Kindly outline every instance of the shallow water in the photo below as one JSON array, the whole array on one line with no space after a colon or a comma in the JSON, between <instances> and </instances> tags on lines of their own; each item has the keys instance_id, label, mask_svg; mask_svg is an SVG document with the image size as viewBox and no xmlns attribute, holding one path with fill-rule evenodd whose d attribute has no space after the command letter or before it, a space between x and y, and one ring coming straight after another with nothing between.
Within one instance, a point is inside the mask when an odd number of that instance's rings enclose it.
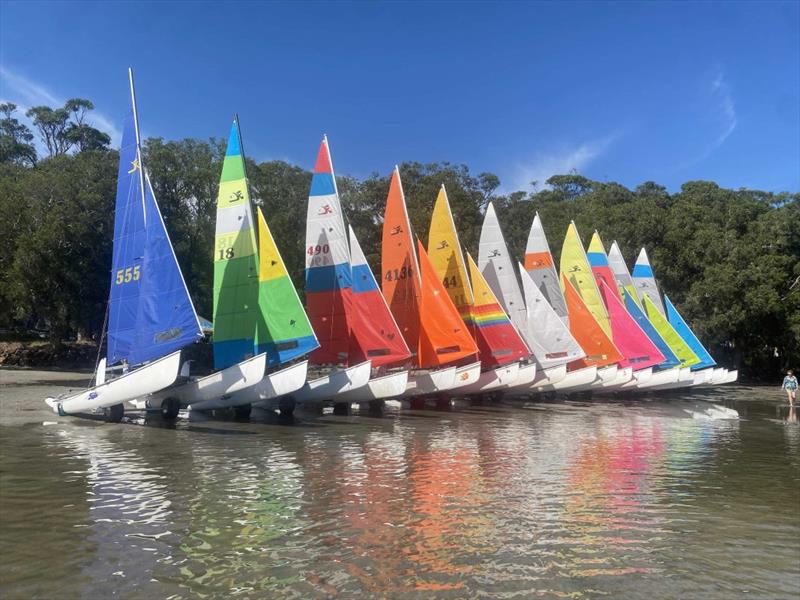
<instances>
[{"instance_id":1,"label":"shallow water","mask_svg":"<svg viewBox=\"0 0 800 600\"><path fill-rule=\"evenodd\" d=\"M793 598L800 594L800 431L774 393L737 388L713 392L713 398L741 411L741 420L698 420L707 404L674 399L635 403L535 403L465 407L454 411L389 411L382 417L305 417L290 423L180 420L175 429L134 419L115 426L72 419L45 426L0 427L0 595L4 598L433 598L489 597L494 598Z\"/></svg>"}]
</instances>

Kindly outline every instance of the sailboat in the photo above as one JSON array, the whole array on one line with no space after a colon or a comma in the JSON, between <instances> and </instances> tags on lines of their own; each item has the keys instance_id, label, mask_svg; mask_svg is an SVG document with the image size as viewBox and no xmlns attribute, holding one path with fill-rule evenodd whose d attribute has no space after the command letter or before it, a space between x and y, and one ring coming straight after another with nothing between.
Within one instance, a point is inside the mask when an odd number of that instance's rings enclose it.
<instances>
[{"instance_id":1,"label":"sailboat","mask_svg":"<svg viewBox=\"0 0 800 600\"><path fill-rule=\"evenodd\" d=\"M95 385L81 392L44 400L59 415L80 413L104 409L107 420L117 422L125 415L123 402L157 391L173 384L178 377L181 366L181 348L201 339L203 334L150 184L145 172L142 157L133 76L129 68L131 110L125 122L121 147L116 199L110 294L108 303L107 354L99 363L95 376ZM106 366L124 362L132 368L120 377L106 381Z\"/></svg>"},{"instance_id":2,"label":"sailboat","mask_svg":"<svg viewBox=\"0 0 800 600\"><path fill-rule=\"evenodd\" d=\"M634 378L621 386L635 387L650 380L653 374L653 367L662 363L665 358L632 316L628 312L620 298L615 278L599 234L596 230L591 239L587 254L588 259L609 316L609 321L612 331L612 340L625 358L619 363L622 368L631 366Z\"/></svg>"},{"instance_id":3,"label":"sailboat","mask_svg":"<svg viewBox=\"0 0 800 600\"><path fill-rule=\"evenodd\" d=\"M663 315L665 315L665 311L649 259L644 246L640 251L633 268L632 277L633 284L640 302L644 305L645 300L645 296L649 298L655 308Z\"/></svg>"},{"instance_id":4,"label":"sailboat","mask_svg":"<svg viewBox=\"0 0 800 600\"><path fill-rule=\"evenodd\" d=\"M351 352L362 360L370 359L373 369L377 370L377 376L370 378L366 386L340 394L338 397L356 402L373 401L401 396L405 392L408 381L408 370L404 368L397 370L411 359L411 353L378 285L354 232L353 228L349 226L349 233L352 271L352 306L357 326L352 329ZM385 372L393 367L394 371Z\"/></svg>"},{"instance_id":5,"label":"sailboat","mask_svg":"<svg viewBox=\"0 0 800 600\"><path fill-rule=\"evenodd\" d=\"M307 403L332 399L336 403L338 395L367 385L371 374L371 361L362 357L354 364L350 351L352 328L356 326L352 303L352 274L347 232L345 228L327 137L324 136L319 149L312 177L307 210L306 233L306 309L320 345L309 357L311 364L320 367L319 376L309 381L293 395L297 401Z\"/></svg>"},{"instance_id":6,"label":"sailboat","mask_svg":"<svg viewBox=\"0 0 800 600\"><path fill-rule=\"evenodd\" d=\"M484 216L478 251L478 266L514 325L521 334L533 354L536 365L537 374L530 389L539 390L563 380L567 375L565 366L567 362L582 357L584 353L567 332L567 327L554 312L546 310L547 301L536 286L527 286L524 298L493 204L489 202Z\"/></svg>"},{"instance_id":7,"label":"sailboat","mask_svg":"<svg viewBox=\"0 0 800 600\"><path fill-rule=\"evenodd\" d=\"M625 358L614 345L611 325L608 314L576 227L574 222L570 222L563 244L560 262L562 284L570 313L570 329L590 358L593 352L578 338L579 330L572 322L573 311L578 311L579 306L573 297L570 307L570 295L577 295L605 336L602 340L598 333L595 337L595 344L599 343L603 350L599 355L616 357L612 364L604 360L604 364L598 364L596 360L584 359L583 363L596 364L598 368L598 380L591 386L606 388L617 387L633 379L633 368L618 365ZM591 325L580 309L585 328ZM613 346L613 352L606 344ZM565 282L569 282L571 286L566 286Z\"/></svg>"},{"instance_id":8,"label":"sailboat","mask_svg":"<svg viewBox=\"0 0 800 600\"><path fill-rule=\"evenodd\" d=\"M511 323L474 262L468 254L471 281L467 274L466 266L444 184L439 191L434 207L429 232L427 253L436 272L461 317L467 325L479 348L482 372L477 382L458 390L462 394L484 393L505 388L519 381L520 360L527 358L530 353L525 343ZM533 382L536 366L525 369L531 373L527 378L527 383Z\"/></svg>"},{"instance_id":9,"label":"sailboat","mask_svg":"<svg viewBox=\"0 0 800 600\"><path fill-rule=\"evenodd\" d=\"M567 364L587 355L569 331L569 318L566 303L554 265L553 259L540 217L536 213L529 232L524 260L524 269L518 265L523 287L528 325L527 331L532 332L529 340L542 374L534 383L533 390L539 392L567 390L594 381L597 369L594 365L582 371L568 371Z\"/></svg>"},{"instance_id":10,"label":"sailboat","mask_svg":"<svg viewBox=\"0 0 800 600\"><path fill-rule=\"evenodd\" d=\"M673 383L677 381L680 375L680 362L667 343L653 326L641 306L631 277L618 244L615 240L609 249L608 258L609 265L614 275L618 291L628 312L655 345L664 357L664 361L655 367L652 375L648 381L637 382L636 387L643 388ZM634 387L626 383L623 388Z\"/></svg>"},{"instance_id":11,"label":"sailboat","mask_svg":"<svg viewBox=\"0 0 800 600\"><path fill-rule=\"evenodd\" d=\"M398 168L396 166L391 178L383 224L381 265L383 295L411 352L415 369L410 373L405 396L429 395L470 385L479 379L481 362L461 363L478 353L478 349L458 311L444 287L423 246L417 241L416 252Z\"/></svg>"},{"instance_id":12,"label":"sailboat","mask_svg":"<svg viewBox=\"0 0 800 600\"><path fill-rule=\"evenodd\" d=\"M257 321L255 343L257 352L267 354L267 372L261 380L254 385L225 395L219 398L196 403L190 407L194 410L207 410L250 405L270 409L278 398L278 407L284 415L294 410L294 400L287 396L301 388L306 380L308 361L301 358L317 348L319 344L261 209L257 207L256 212L258 227L258 297L259 317ZM247 409L240 409L240 415Z\"/></svg>"},{"instance_id":13,"label":"sailboat","mask_svg":"<svg viewBox=\"0 0 800 600\"><path fill-rule=\"evenodd\" d=\"M217 202L214 255L213 336L214 372L201 377L186 379L183 383L150 396L138 404L150 408L161 407L163 416L170 418L177 416L178 407L189 407L193 410L206 410L233 407L240 417L248 416L253 395L233 394L262 382L265 375L267 356L265 349L259 348L256 338L258 330L264 328L264 316L259 305L259 261L254 220L247 180L244 154L238 117L234 117L230 132L221 174Z\"/></svg>"}]
</instances>

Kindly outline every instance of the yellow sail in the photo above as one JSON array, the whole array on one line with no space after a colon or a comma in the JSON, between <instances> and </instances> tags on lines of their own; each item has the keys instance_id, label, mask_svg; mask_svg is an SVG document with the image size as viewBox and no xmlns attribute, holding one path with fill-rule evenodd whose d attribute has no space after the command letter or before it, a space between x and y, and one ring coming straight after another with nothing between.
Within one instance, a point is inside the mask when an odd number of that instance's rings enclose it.
<instances>
[{"instance_id":1,"label":"yellow sail","mask_svg":"<svg viewBox=\"0 0 800 600\"><path fill-rule=\"evenodd\" d=\"M440 277L443 285L462 317L468 317L470 309L473 303L473 296L467 273L463 254L460 245L444 185L442 185L439 192L433 211L428 240L427 253L436 272Z\"/></svg>"},{"instance_id":2,"label":"yellow sail","mask_svg":"<svg viewBox=\"0 0 800 600\"><path fill-rule=\"evenodd\" d=\"M565 291L563 277L570 281L593 316L608 337L611 338L612 334L608 315L585 251L574 223L570 222L563 244L560 261L561 281L562 291Z\"/></svg>"},{"instance_id":3,"label":"yellow sail","mask_svg":"<svg viewBox=\"0 0 800 600\"><path fill-rule=\"evenodd\" d=\"M690 367L700 363L701 359L697 356L670 323L667 319L658 309L649 296L643 295L642 297L645 310L650 321L658 333L668 345L670 349L681 362L680 367Z\"/></svg>"}]
</instances>

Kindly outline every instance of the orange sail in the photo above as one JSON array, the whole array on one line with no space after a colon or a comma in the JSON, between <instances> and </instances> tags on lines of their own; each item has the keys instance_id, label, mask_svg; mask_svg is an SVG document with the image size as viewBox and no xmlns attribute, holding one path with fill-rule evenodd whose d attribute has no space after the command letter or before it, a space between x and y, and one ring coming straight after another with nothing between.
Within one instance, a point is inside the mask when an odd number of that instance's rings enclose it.
<instances>
[{"instance_id":1,"label":"orange sail","mask_svg":"<svg viewBox=\"0 0 800 600\"><path fill-rule=\"evenodd\" d=\"M419 339L418 362L422 368L431 368L454 362L478 353L478 348L458 310L450 298L428 256L420 240L417 241L421 279L420 316L421 329Z\"/></svg>"},{"instance_id":2,"label":"orange sail","mask_svg":"<svg viewBox=\"0 0 800 600\"><path fill-rule=\"evenodd\" d=\"M381 264L382 268L381 279L382 292L409 349L414 353L419 345L420 330L419 315L419 276L412 234L398 169L395 167L390 184L383 224Z\"/></svg>"},{"instance_id":3,"label":"orange sail","mask_svg":"<svg viewBox=\"0 0 800 600\"><path fill-rule=\"evenodd\" d=\"M562 274L562 286L564 290L569 318L570 332L586 353L586 357L569 363L569 368L575 369L593 366L601 367L620 362L624 358L592 314L573 285L566 276Z\"/></svg>"}]
</instances>

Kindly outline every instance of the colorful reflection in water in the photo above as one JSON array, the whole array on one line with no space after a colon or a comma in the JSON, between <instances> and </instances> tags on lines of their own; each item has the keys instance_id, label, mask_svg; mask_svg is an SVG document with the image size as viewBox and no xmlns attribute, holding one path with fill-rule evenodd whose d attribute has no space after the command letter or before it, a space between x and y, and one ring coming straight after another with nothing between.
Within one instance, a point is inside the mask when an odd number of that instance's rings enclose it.
<instances>
[{"instance_id":1,"label":"colorful reflection in water","mask_svg":"<svg viewBox=\"0 0 800 600\"><path fill-rule=\"evenodd\" d=\"M0 591L3 597L117 597L458 598L479 596L592 598L601 596L662 598L752 593L777 597L791 594L800 580L798 507L800 500L797 424L751 408L746 421L704 421L684 403L642 404L539 404L475 407L452 413L423 412L389 413L383 417L308 417L291 423L180 422L175 430L138 422L114 426L67 422L47 427L1 428L0 497L2 501Z\"/></svg>"}]
</instances>

